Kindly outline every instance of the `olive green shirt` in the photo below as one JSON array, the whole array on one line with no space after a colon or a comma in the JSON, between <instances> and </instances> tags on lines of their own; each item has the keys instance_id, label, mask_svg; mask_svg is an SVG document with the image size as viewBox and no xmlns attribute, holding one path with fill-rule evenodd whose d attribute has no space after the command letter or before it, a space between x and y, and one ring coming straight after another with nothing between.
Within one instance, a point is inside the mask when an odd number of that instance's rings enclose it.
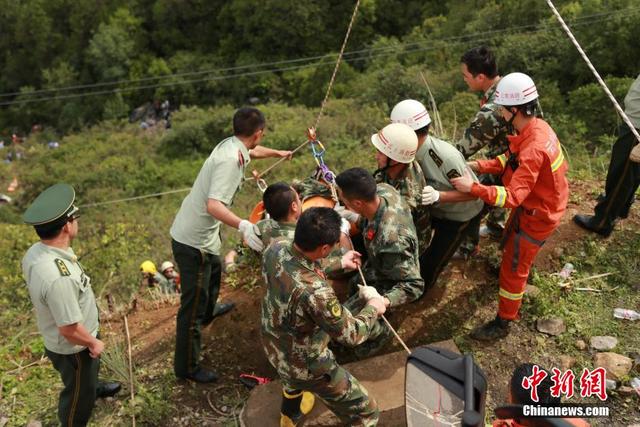
<instances>
[{"instance_id":1,"label":"olive green shirt","mask_svg":"<svg viewBox=\"0 0 640 427\"><path fill-rule=\"evenodd\" d=\"M66 340L59 332L57 328L78 323L82 324L93 337L97 336L99 326L98 311L89 276L84 271L72 249L64 250L38 242L31 246L22 260L23 275L28 287L30 297L35 309L39 331L43 337L45 347L52 352L60 354L73 354L82 351L85 347L73 344Z\"/></svg>"},{"instance_id":2,"label":"olive green shirt","mask_svg":"<svg viewBox=\"0 0 640 427\"><path fill-rule=\"evenodd\" d=\"M624 100L625 108L625 112L628 117L635 128L640 129L640 74L632 84Z\"/></svg>"},{"instance_id":3,"label":"olive green shirt","mask_svg":"<svg viewBox=\"0 0 640 427\"><path fill-rule=\"evenodd\" d=\"M215 199L230 207L237 191L241 185L246 167L250 161L249 152L244 143L234 136L226 139L217 145L204 163L196 179L190 192L185 198L170 230L171 237L178 242L198 249L211 254L219 255L221 246L220 233L220 222L207 212L207 205L208 199Z\"/></svg>"},{"instance_id":4,"label":"olive green shirt","mask_svg":"<svg viewBox=\"0 0 640 427\"><path fill-rule=\"evenodd\" d=\"M467 171L471 174L475 182L478 182L477 176L467 167L465 158L457 149L447 142L429 135L416 153L416 158L424 173L427 184L439 191L456 191L450 181L451 179L462 176ZM452 203L438 203L432 206L431 215L436 218L462 222L466 222L475 216L482 210L483 202L478 199L472 201Z\"/></svg>"}]
</instances>

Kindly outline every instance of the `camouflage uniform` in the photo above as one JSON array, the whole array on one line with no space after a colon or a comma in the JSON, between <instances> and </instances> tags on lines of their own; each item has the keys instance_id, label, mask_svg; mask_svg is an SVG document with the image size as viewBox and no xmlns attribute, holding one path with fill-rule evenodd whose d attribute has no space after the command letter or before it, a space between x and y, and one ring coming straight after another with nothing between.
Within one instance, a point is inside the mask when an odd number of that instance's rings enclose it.
<instances>
[{"instance_id":1,"label":"camouflage uniform","mask_svg":"<svg viewBox=\"0 0 640 427\"><path fill-rule=\"evenodd\" d=\"M497 82L485 92L480 104L481 107L468 128L465 130L464 137L455 145L467 160L485 146L484 158L492 159L507 151L509 147L507 137L509 133L509 126L500 113L500 106L494 103L495 92L497 87ZM487 225L493 230L503 230L507 211L500 208L491 208L487 216ZM479 223L474 229L470 229L468 234L461 246L462 250L467 254L472 253L479 241L478 233ZM493 175L480 175L480 181L486 185L502 185L500 177Z\"/></svg>"},{"instance_id":2,"label":"camouflage uniform","mask_svg":"<svg viewBox=\"0 0 640 427\"><path fill-rule=\"evenodd\" d=\"M369 397L365 388L343 368L338 365L328 344L331 339L348 346L355 346L366 340L377 318L375 307L366 306L355 316L347 309L341 306L331 288L326 282L319 263L310 261L288 241L280 240L274 242L264 252L262 272L267 290L262 302L262 340L264 349L270 362L278 372L286 390L307 390L319 396L345 425L360 426L373 426L377 423L379 412L375 400Z\"/></svg>"},{"instance_id":3,"label":"camouflage uniform","mask_svg":"<svg viewBox=\"0 0 640 427\"><path fill-rule=\"evenodd\" d=\"M425 251L429 243L431 236L431 226L430 215L428 207L422 205L422 198L421 194L423 189L427 184L424 174L419 164L415 161L409 164L402 177L395 179L391 179L388 175L386 171L381 171L375 174L376 181L379 183L385 183L390 185L396 189L410 208L418 239L419 251L420 256Z\"/></svg>"},{"instance_id":4,"label":"camouflage uniform","mask_svg":"<svg viewBox=\"0 0 640 427\"><path fill-rule=\"evenodd\" d=\"M358 225L363 235L368 258L363 268L363 272L368 285L373 286L391 302L390 307L398 306L418 299L424 291L424 282L420 276L418 246L418 241L414 225L411 220L410 209L394 188L387 184L378 184L377 193L380 198L380 205L372 222L362 217Z\"/></svg>"},{"instance_id":5,"label":"camouflage uniform","mask_svg":"<svg viewBox=\"0 0 640 427\"><path fill-rule=\"evenodd\" d=\"M313 175L301 181L296 180L292 183L292 187L297 191L301 200L304 200L310 197L315 196L322 196L328 198L332 198L332 194L329 186L325 183L317 179Z\"/></svg>"},{"instance_id":6,"label":"camouflage uniform","mask_svg":"<svg viewBox=\"0 0 640 427\"><path fill-rule=\"evenodd\" d=\"M269 218L257 221L256 225L260 232L260 236L265 248L271 244L273 240L280 238L284 238L292 241L294 237L296 225L295 223L279 222Z\"/></svg>"}]
</instances>

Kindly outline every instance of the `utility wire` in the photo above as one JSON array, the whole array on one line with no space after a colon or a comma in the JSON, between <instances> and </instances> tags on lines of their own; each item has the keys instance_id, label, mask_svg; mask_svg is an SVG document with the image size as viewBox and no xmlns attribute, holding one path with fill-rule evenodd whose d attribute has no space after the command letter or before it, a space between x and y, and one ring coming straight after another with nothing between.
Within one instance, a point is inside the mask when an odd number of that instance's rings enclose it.
<instances>
[{"instance_id":1,"label":"utility wire","mask_svg":"<svg viewBox=\"0 0 640 427\"><path fill-rule=\"evenodd\" d=\"M222 76L213 76L207 78L156 84L89 92L77 94L8 101L0 103L0 106L51 100L67 99L86 96L102 95L163 87L196 83L215 80L222 80L282 71L287 71L326 65L333 62L326 62L337 54L328 54L309 57L264 63L250 64L232 67L170 74L160 76L72 86L37 90L27 93L15 92L0 94L0 98L14 96L31 96L41 94L110 86L129 83L136 83L180 77L194 76L264 67L268 66L292 64L316 60L321 60L316 64L304 64L299 66L276 68ZM424 42L414 42L395 45L344 52L345 61L354 62L385 55L376 55L375 52L396 51L403 48L419 47L416 49L409 49L402 53L411 53L439 48L431 47L424 48ZM432 42L443 42L447 44L457 44L463 40L472 39L477 42L479 36L482 40L487 40L493 38L486 36L502 34L516 29L541 28L534 32L545 31L550 31L547 25L540 24L522 25L478 33L474 33L437 39L433 39ZM611 19L592 19L595 18L612 18L616 15L622 14L624 18L633 13L640 11L639 7L592 14L580 17L570 21L575 26L607 21ZM517 31L516 33L531 33L529 32Z\"/></svg>"},{"instance_id":2,"label":"utility wire","mask_svg":"<svg viewBox=\"0 0 640 427\"><path fill-rule=\"evenodd\" d=\"M222 76L214 76L204 78L148 85L89 92L28 99L23 99L1 102L0 106L8 106L18 104L25 104L49 101L78 98L91 96L108 95L162 87L177 86L212 81L235 79L249 76L311 68L330 65L333 63L328 56L323 56L320 62L300 65L282 68L276 68ZM430 45L430 46L398 51L399 46L388 47L384 50L394 49L392 51L371 55L364 55L354 58L345 59L346 62L353 63L363 61L367 61L376 58L388 56L410 54L438 49L442 47L437 45ZM546 32L557 31L553 28L538 28L540 29L526 32L514 32L513 34L519 34L528 35ZM493 34L492 36L472 39L475 43L492 40L502 33L492 32L488 32L484 34ZM609 19L593 19L587 22L580 22L573 26L581 26L611 20ZM455 42L444 42L447 46L467 43L466 39ZM463 36L466 38L471 36Z\"/></svg>"}]
</instances>

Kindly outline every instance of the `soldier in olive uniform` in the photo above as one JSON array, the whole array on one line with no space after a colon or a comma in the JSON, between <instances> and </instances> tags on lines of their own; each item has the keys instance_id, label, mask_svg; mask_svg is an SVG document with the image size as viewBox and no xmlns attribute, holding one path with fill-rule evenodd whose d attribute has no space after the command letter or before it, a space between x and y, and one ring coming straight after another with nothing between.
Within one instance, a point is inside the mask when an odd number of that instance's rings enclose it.
<instances>
[{"instance_id":1,"label":"soldier in olive uniform","mask_svg":"<svg viewBox=\"0 0 640 427\"><path fill-rule=\"evenodd\" d=\"M374 172L374 177L378 183L387 183L396 189L410 208L419 243L419 254L422 255L425 251L431 238L431 223L428 207L422 206L421 193L426 183L425 177L420 166L415 160L416 151L418 147L418 139L414 131L407 124L393 123L371 136L371 141L376 149L376 161L379 169Z\"/></svg>"},{"instance_id":2,"label":"soldier in olive uniform","mask_svg":"<svg viewBox=\"0 0 640 427\"><path fill-rule=\"evenodd\" d=\"M295 190L290 186L282 182L278 182L268 186L263 194L263 200L265 211L270 217L259 221L256 225L265 248L269 246L273 240L282 237L293 240L297 221L301 213L302 205L300 198Z\"/></svg>"},{"instance_id":3,"label":"soldier in olive uniform","mask_svg":"<svg viewBox=\"0 0 640 427\"><path fill-rule=\"evenodd\" d=\"M480 103L480 109L466 130L462 139L455 146L463 155L467 159L485 147L484 158L494 158L508 150L509 146L507 137L510 133L510 127L500 113L500 106L494 103L497 84L500 79L495 57L487 47L476 47L466 52L461 59L461 69L464 81L472 91L484 93ZM504 228L506 213L505 209L486 206L488 210L486 234L495 238L500 238ZM461 248L461 255L466 258L476 250L479 240L479 224L470 230ZM492 175L482 175L479 180L486 185L502 185L500 177Z\"/></svg>"},{"instance_id":4,"label":"soldier in olive uniform","mask_svg":"<svg viewBox=\"0 0 640 427\"><path fill-rule=\"evenodd\" d=\"M23 217L25 223L33 226L41 240L29 248L22 261L23 276L28 286L30 297L35 309L39 332L43 336L46 354L60 374L64 387L60 394L58 408L58 418L63 426L83 426L88 423L96 397L113 396L120 388L120 384L98 382L99 358L105 345L98 337L99 322L97 305L90 280L70 245L78 232L78 210L73 204L75 197L75 190L67 184L56 184L43 191L26 211Z\"/></svg>"},{"instance_id":5,"label":"soldier in olive uniform","mask_svg":"<svg viewBox=\"0 0 640 427\"><path fill-rule=\"evenodd\" d=\"M323 400L345 425L356 426L376 426L379 413L375 400L371 398L359 381L337 363L328 345L331 339L348 346L355 346L366 340L378 316L385 311L384 303L379 295L367 301L365 307L355 315L341 305L334 292L327 283L319 261L330 253L340 239L340 216L330 208L310 208L302 214L297 224L293 242L286 240L276 240L264 251L262 272L267 288L262 304L262 340L265 351L270 362L278 372L285 390L282 405L281 426L293 426L301 419L300 404L303 390L311 392ZM344 264L353 270L359 261L353 250L344 255Z\"/></svg>"},{"instance_id":6,"label":"soldier in olive uniform","mask_svg":"<svg viewBox=\"0 0 640 427\"><path fill-rule=\"evenodd\" d=\"M262 250L263 246L254 226L248 220L240 218L229 209L234 197L242 182L246 166L252 158L281 157L290 157L292 152L271 149L260 146L264 133L265 117L258 109L247 107L236 111L233 120L234 135L218 144L204 163L189 194L185 197L170 230L173 254L181 274L181 303L177 318L174 370L177 377L205 383L215 381L218 376L211 370L201 368L199 362L201 327L210 324L215 316L222 314L232 308L232 304L216 304L221 281L220 240L220 223L238 229L249 246L257 250Z\"/></svg>"},{"instance_id":7,"label":"soldier in olive uniform","mask_svg":"<svg viewBox=\"0 0 640 427\"><path fill-rule=\"evenodd\" d=\"M431 227L434 232L426 250L420 255L420 270L427 290L434 285L439 275L456 251L469 229L479 224L483 202L459 194L440 193L440 191L453 191L454 187L449 180L467 173L477 182L475 175L468 167L462 154L447 142L429 135L431 119L424 105L418 101L409 99L395 105L391 113L392 122L405 124L416 136L418 147L415 158L419 168L425 177L427 186L420 190L420 205L424 210L430 205ZM466 199L467 201L456 203L449 203Z\"/></svg>"}]
</instances>

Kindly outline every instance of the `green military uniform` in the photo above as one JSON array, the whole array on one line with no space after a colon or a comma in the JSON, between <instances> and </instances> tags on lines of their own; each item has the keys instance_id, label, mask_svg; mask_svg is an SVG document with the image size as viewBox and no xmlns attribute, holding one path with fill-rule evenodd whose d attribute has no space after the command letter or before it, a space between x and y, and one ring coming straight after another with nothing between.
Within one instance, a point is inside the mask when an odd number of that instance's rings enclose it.
<instances>
[{"instance_id":1,"label":"green military uniform","mask_svg":"<svg viewBox=\"0 0 640 427\"><path fill-rule=\"evenodd\" d=\"M377 318L377 313L374 307L367 305L356 316L340 305L334 292L326 282L319 263L308 260L290 241L277 240L264 251L262 271L267 290L262 302L262 335L263 347L270 362L278 372L284 387L291 395L297 390L309 391L319 396L339 418L344 425L359 426L373 426L377 423L379 412L375 400L369 397L365 388L345 369L338 365L328 344L331 339L348 346L355 346L366 340Z\"/></svg>"},{"instance_id":2,"label":"green military uniform","mask_svg":"<svg viewBox=\"0 0 640 427\"><path fill-rule=\"evenodd\" d=\"M209 323L213 318L213 311L218 297L221 277L220 247L220 222L207 212L207 199L215 199L228 206L232 204L233 199L243 180L245 169L250 160L249 152L244 143L234 136L226 139L218 144L204 163L189 194L185 198L170 230L173 253L181 275L181 304L177 315L176 344L174 367L175 375L182 378L191 375L199 369L199 361L201 325Z\"/></svg>"},{"instance_id":3,"label":"green military uniform","mask_svg":"<svg viewBox=\"0 0 640 427\"><path fill-rule=\"evenodd\" d=\"M397 191L388 184L377 184L377 194L380 199L380 204L372 221L361 216L358 226L362 233L368 258L363 267L363 272L368 285L376 287L380 294L388 298L390 302L390 307L395 307L418 299L424 291L424 282L420 275L418 250L418 240L409 207Z\"/></svg>"},{"instance_id":4,"label":"green military uniform","mask_svg":"<svg viewBox=\"0 0 640 427\"><path fill-rule=\"evenodd\" d=\"M439 275L460 245L468 229L474 224L479 224L480 219L479 215L483 208L484 203L480 200L472 200L467 202L449 203L437 203L431 206L432 226L434 233L427 250L421 255L420 262L421 273L427 288L431 287L436 281ZM468 173L477 181L474 173L467 167L465 159L459 151L447 142L429 135L416 153L416 159L423 171L428 185L439 191L456 191L450 180Z\"/></svg>"},{"instance_id":5,"label":"green military uniform","mask_svg":"<svg viewBox=\"0 0 640 427\"><path fill-rule=\"evenodd\" d=\"M407 165L407 167L401 177L394 179L390 178L387 171L383 170L374 175L378 183L385 183L390 185L397 190L410 208L418 239L419 247L419 254L423 254L427 247L431 238L431 225L429 208L422 205L422 198L421 194L426 182L424 174L418 163L414 161Z\"/></svg>"},{"instance_id":6,"label":"green military uniform","mask_svg":"<svg viewBox=\"0 0 640 427\"><path fill-rule=\"evenodd\" d=\"M82 324L92 336L97 337L99 326L98 311L89 276L85 272L71 248L62 249L39 242L31 246L22 260L23 276L28 286L30 297L36 312L38 329L44 340L45 352L61 376L64 386L60 394L58 408L58 417L63 426L80 426L88 423L96 397L96 390L98 382L99 358L93 359L86 347L72 344L61 335L58 328L78 323ZM72 187L66 184L56 184L40 194L24 214L24 221L28 224L36 226L61 226L74 216L78 209L73 206L75 193Z\"/></svg>"},{"instance_id":7,"label":"green military uniform","mask_svg":"<svg viewBox=\"0 0 640 427\"><path fill-rule=\"evenodd\" d=\"M256 225L260 233L260 237L266 249L275 239L284 238L291 241L293 240L295 233L296 223L279 222L269 218L258 221Z\"/></svg>"},{"instance_id":8,"label":"green military uniform","mask_svg":"<svg viewBox=\"0 0 640 427\"><path fill-rule=\"evenodd\" d=\"M500 106L494 103L497 82L484 93L480 109L469 126L465 131L462 139L456 144L456 148L468 159L482 149L486 147L483 157L491 159L507 151L509 147L507 136L510 132L509 126L500 113ZM506 209L490 207L486 225L497 232L503 229L506 216ZM475 248L479 241L479 224L469 231L462 246L463 252L470 254ZM479 180L485 185L502 185L500 177L496 175L482 175Z\"/></svg>"}]
</instances>

